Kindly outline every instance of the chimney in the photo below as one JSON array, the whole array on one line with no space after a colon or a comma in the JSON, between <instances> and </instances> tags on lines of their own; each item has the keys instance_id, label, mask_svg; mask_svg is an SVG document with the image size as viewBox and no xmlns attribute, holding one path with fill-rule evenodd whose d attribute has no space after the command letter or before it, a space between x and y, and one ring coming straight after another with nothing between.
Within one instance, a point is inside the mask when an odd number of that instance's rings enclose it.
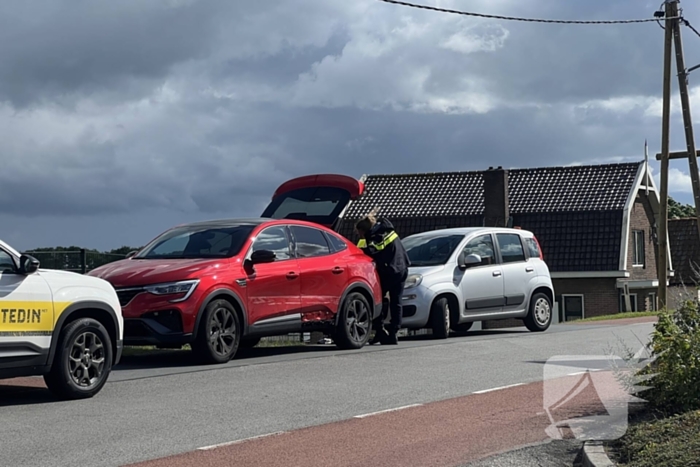
<instances>
[{"instance_id":1,"label":"chimney","mask_svg":"<svg viewBox=\"0 0 700 467\"><path fill-rule=\"evenodd\" d=\"M509 210L508 179L508 171L499 166L496 168L490 167L489 170L483 172L484 200L484 227L508 227L510 215Z\"/></svg>"}]
</instances>

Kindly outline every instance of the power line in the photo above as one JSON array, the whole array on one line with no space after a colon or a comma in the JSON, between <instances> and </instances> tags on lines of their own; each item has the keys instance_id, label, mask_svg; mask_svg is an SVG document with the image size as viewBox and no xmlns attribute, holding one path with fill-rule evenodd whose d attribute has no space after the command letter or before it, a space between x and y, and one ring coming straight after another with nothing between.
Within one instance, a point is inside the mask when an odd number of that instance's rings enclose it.
<instances>
[{"instance_id":1,"label":"power line","mask_svg":"<svg viewBox=\"0 0 700 467\"><path fill-rule=\"evenodd\" d=\"M638 23L657 22L659 18L620 20L561 20L515 17L486 14L447 9L423 5L416 4L395 0L377 0L382 2L414 8L458 15L512 21L541 23L558 24L627 24ZM681 19L681 17L674 17L669 19Z\"/></svg>"},{"instance_id":2,"label":"power line","mask_svg":"<svg viewBox=\"0 0 700 467\"><path fill-rule=\"evenodd\" d=\"M680 19L683 24L689 28L699 37L700 37L700 31L699 31L694 27L690 24L690 22L683 18Z\"/></svg>"}]
</instances>

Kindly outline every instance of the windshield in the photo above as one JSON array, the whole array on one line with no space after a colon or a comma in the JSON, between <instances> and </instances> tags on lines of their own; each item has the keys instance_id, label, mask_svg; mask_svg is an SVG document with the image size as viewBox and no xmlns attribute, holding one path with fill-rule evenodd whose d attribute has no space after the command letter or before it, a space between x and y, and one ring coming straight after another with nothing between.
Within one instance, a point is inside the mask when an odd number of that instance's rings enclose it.
<instances>
[{"instance_id":1,"label":"windshield","mask_svg":"<svg viewBox=\"0 0 700 467\"><path fill-rule=\"evenodd\" d=\"M274 198L261 217L277 219L292 219L303 220L331 226L347 204L350 196L348 192L342 188L326 187L310 187L290 191Z\"/></svg>"},{"instance_id":2,"label":"windshield","mask_svg":"<svg viewBox=\"0 0 700 467\"><path fill-rule=\"evenodd\" d=\"M213 227L192 226L173 229L163 234L148 245L138 254L133 258L140 259L162 259L221 258L232 257L239 252L255 226L251 225L239 225L237 226Z\"/></svg>"},{"instance_id":3,"label":"windshield","mask_svg":"<svg viewBox=\"0 0 700 467\"><path fill-rule=\"evenodd\" d=\"M463 235L452 235L434 236L414 236L406 238L403 242L404 246L407 251L412 266L427 266L444 265L451 256L464 237Z\"/></svg>"}]
</instances>

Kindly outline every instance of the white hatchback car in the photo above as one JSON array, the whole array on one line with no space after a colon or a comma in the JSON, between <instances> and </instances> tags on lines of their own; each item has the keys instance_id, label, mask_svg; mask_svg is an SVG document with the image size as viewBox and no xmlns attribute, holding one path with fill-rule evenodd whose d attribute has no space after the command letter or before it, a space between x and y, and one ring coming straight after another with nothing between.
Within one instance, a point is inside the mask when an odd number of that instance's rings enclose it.
<instances>
[{"instance_id":1,"label":"white hatchback car","mask_svg":"<svg viewBox=\"0 0 700 467\"><path fill-rule=\"evenodd\" d=\"M435 338L447 338L451 331L460 334L467 332L476 321L516 318L523 320L526 327L532 332L545 331L551 325L554 291L548 267L544 261L539 243L531 232L519 229L501 228L456 228L432 231L413 235L402 240L412 263L403 298L403 327L409 329L430 328Z\"/></svg>"}]
</instances>

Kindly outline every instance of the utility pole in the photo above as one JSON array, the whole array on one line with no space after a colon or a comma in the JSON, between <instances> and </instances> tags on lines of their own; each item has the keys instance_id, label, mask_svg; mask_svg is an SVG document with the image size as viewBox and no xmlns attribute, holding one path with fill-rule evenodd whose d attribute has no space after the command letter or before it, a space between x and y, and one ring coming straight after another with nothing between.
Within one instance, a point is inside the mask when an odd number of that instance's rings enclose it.
<instances>
[{"instance_id":1,"label":"utility pole","mask_svg":"<svg viewBox=\"0 0 700 467\"><path fill-rule=\"evenodd\" d=\"M695 204L698 233L698 238L700 241L700 173L698 165L696 148L690 107L688 87L688 71L685 66L680 24L676 19L676 26L674 30L674 43L681 101L689 168L691 179Z\"/></svg>"},{"instance_id":2,"label":"utility pole","mask_svg":"<svg viewBox=\"0 0 700 467\"><path fill-rule=\"evenodd\" d=\"M665 5L665 34L664 57L663 84L662 140L660 180L661 188L660 198L661 203L658 230L657 275L659 283L658 298L662 309L667 306L668 249L668 181L670 134L671 74L672 65L671 60L674 32L678 25L677 19L668 19L677 17L678 11L677 0L666 0Z\"/></svg>"}]
</instances>

